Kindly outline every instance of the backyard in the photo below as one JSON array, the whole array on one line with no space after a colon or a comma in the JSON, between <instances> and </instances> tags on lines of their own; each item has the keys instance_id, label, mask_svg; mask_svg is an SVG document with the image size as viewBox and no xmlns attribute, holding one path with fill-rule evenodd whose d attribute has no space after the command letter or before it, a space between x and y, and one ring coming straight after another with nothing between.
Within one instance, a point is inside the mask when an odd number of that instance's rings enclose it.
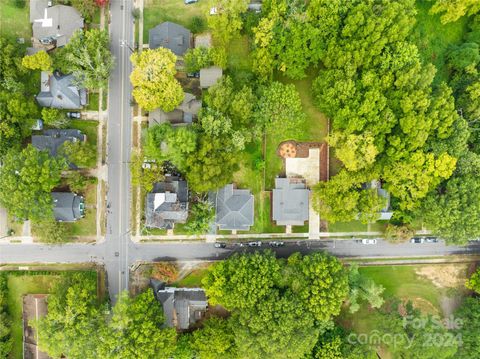
<instances>
[{"instance_id":1,"label":"backyard","mask_svg":"<svg viewBox=\"0 0 480 359\"><path fill-rule=\"evenodd\" d=\"M200 1L197 3L186 5L183 0L164 0L160 1L156 0L145 0L144 5L143 20L144 18L144 28L143 35L144 43L148 43L149 37L149 30L154 27L166 21L175 22L191 29L191 22L194 17L199 17L203 19L206 24L206 14L208 13L209 5L209 1Z\"/></svg>"},{"instance_id":2,"label":"backyard","mask_svg":"<svg viewBox=\"0 0 480 359\"><path fill-rule=\"evenodd\" d=\"M2 0L0 8L0 35L14 39L19 38L24 38L26 44L29 44L32 33L29 17L29 2L25 0L25 6L20 7L15 4L17 0Z\"/></svg>"},{"instance_id":3,"label":"backyard","mask_svg":"<svg viewBox=\"0 0 480 359\"><path fill-rule=\"evenodd\" d=\"M22 302L24 294L49 294L53 292L54 286L60 282L64 277L72 274L76 272L68 271L70 272L59 272L58 274L54 272L8 272L8 298L7 305L13 321L12 326L13 349L11 355L11 359L19 359L23 358L23 337Z\"/></svg>"}]
</instances>

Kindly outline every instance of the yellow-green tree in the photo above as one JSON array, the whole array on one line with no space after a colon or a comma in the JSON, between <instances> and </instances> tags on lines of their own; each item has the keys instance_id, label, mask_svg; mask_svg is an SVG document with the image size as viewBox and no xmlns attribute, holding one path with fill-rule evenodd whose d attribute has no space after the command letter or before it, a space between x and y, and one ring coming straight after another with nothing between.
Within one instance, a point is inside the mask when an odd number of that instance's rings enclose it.
<instances>
[{"instance_id":1,"label":"yellow-green tree","mask_svg":"<svg viewBox=\"0 0 480 359\"><path fill-rule=\"evenodd\" d=\"M442 24L444 24L458 20L461 17L465 15L472 15L480 11L480 2L477 0L429 0L431 1L435 1L435 3L430 10L430 14L441 14L441 20Z\"/></svg>"},{"instance_id":2,"label":"yellow-green tree","mask_svg":"<svg viewBox=\"0 0 480 359\"><path fill-rule=\"evenodd\" d=\"M163 48L159 48L154 50L146 50L140 53L135 53L131 55L131 60L134 66L130 79L133 86L133 95L138 104L147 111L150 111L159 108L167 112L171 111L184 99L184 94L181 86L174 76L176 72L175 65L176 61L176 57L169 49Z\"/></svg>"},{"instance_id":3,"label":"yellow-green tree","mask_svg":"<svg viewBox=\"0 0 480 359\"><path fill-rule=\"evenodd\" d=\"M28 69L34 70L51 71L52 69L52 60L46 52L42 50L32 55L27 55L23 57L22 62L22 66Z\"/></svg>"}]
</instances>

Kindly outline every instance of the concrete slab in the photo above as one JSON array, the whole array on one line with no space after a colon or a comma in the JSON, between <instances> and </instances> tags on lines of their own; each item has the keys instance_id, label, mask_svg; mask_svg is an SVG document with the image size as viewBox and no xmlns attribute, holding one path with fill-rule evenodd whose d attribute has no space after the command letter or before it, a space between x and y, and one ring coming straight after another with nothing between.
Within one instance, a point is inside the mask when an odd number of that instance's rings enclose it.
<instances>
[{"instance_id":1,"label":"concrete slab","mask_svg":"<svg viewBox=\"0 0 480 359\"><path fill-rule=\"evenodd\" d=\"M309 149L309 156L306 158L285 158L286 176L289 177L303 177L306 181L307 186L311 188L320 181L320 148L313 148ZM314 210L312 206L312 200L310 197L309 220L309 239L320 239L320 217Z\"/></svg>"}]
</instances>

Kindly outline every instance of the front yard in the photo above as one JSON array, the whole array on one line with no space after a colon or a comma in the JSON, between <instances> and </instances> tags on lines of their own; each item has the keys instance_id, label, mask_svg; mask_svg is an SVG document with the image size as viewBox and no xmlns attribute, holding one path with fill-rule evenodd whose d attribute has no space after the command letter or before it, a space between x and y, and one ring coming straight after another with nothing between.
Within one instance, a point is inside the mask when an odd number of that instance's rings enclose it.
<instances>
[{"instance_id":1,"label":"front yard","mask_svg":"<svg viewBox=\"0 0 480 359\"><path fill-rule=\"evenodd\" d=\"M89 120L71 120L70 127L81 130L87 137L87 142L94 147L96 154L97 152L98 126L98 122ZM96 167L97 161L96 155L95 158L88 164L87 168L92 168ZM97 102L98 104L98 97Z\"/></svg>"},{"instance_id":2,"label":"front yard","mask_svg":"<svg viewBox=\"0 0 480 359\"><path fill-rule=\"evenodd\" d=\"M85 198L85 204L86 210L85 217L75 222L67 223L66 224L71 236L72 237L77 240L81 237L89 236L91 237L96 236L96 222L97 210L96 206L97 202L97 185L96 181L93 183L89 183L85 189L82 193Z\"/></svg>"}]
</instances>

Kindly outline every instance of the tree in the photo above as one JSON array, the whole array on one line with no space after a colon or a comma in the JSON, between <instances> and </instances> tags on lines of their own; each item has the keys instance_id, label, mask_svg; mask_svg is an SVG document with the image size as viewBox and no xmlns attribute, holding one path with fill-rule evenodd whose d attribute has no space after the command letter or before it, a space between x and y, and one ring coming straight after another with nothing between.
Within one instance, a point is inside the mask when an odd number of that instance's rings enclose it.
<instances>
[{"instance_id":1,"label":"tree","mask_svg":"<svg viewBox=\"0 0 480 359\"><path fill-rule=\"evenodd\" d=\"M377 284L371 279L363 275L359 272L358 265L353 265L349 268L348 279L350 292L348 298L350 306L349 309L350 313L356 313L360 308L359 301L363 300L368 302L372 308L380 308L384 302L382 295L385 289L383 286Z\"/></svg>"},{"instance_id":2,"label":"tree","mask_svg":"<svg viewBox=\"0 0 480 359\"><path fill-rule=\"evenodd\" d=\"M191 347L201 359L212 359L235 358L235 338L231 328L230 322L231 321L215 317L211 317L203 323L203 327L200 329L193 332L191 343Z\"/></svg>"},{"instance_id":3,"label":"tree","mask_svg":"<svg viewBox=\"0 0 480 359\"><path fill-rule=\"evenodd\" d=\"M59 155L64 156L67 160L75 165L80 168L86 168L95 167L97 154L95 146L87 142L80 142L82 141L73 142L67 141L60 147L59 151Z\"/></svg>"},{"instance_id":4,"label":"tree","mask_svg":"<svg viewBox=\"0 0 480 359\"><path fill-rule=\"evenodd\" d=\"M249 308L252 308L264 298L270 294L272 289L279 280L280 272L280 266L272 251L266 251L240 255L235 254L227 260L217 263L202 281L211 305L220 304L229 310L237 309L241 310Z\"/></svg>"},{"instance_id":5,"label":"tree","mask_svg":"<svg viewBox=\"0 0 480 359\"><path fill-rule=\"evenodd\" d=\"M263 123L268 133L279 134L290 133L296 130L303 125L305 119L300 98L298 92L293 84L283 84L279 82L272 82L269 86L263 89L262 95L259 100L257 116L261 124Z\"/></svg>"},{"instance_id":6,"label":"tree","mask_svg":"<svg viewBox=\"0 0 480 359\"><path fill-rule=\"evenodd\" d=\"M226 46L232 38L239 34L242 27L242 23L241 14L247 11L248 4L248 0L222 0L215 2L216 14L212 16L208 15L207 20L208 25L212 32L215 44L215 45L226 48Z\"/></svg>"},{"instance_id":7,"label":"tree","mask_svg":"<svg viewBox=\"0 0 480 359\"><path fill-rule=\"evenodd\" d=\"M135 151L132 152L130 165L132 186L141 186L145 192L149 192L153 190L154 184L161 181L164 177L163 176L163 169L159 164L155 163L149 163L150 168L145 168L143 167L145 157L142 151Z\"/></svg>"},{"instance_id":8,"label":"tree","mask_svg":"<svg viewBox=\"0 0 480 359\"><path fill-rule=\"evenodd\" d=\"M10 316L8 312L7 304L8 294L8 282L6 274L1 273L0 276L0 358L8 358L11 351L13 342L11 336L11 320Z\"/></svg>"},{"instance_id":9,"label":"tree","mask_svg":"<svg viewBox=\"0 0 480 359\"><path fill-rule=\"evenodd\" d=\"M389 223L385 229L384 236L386 240L392 243L397 243L409 241L415 234L415 230L407 225L397 225Z\"/></svg>"},{"instance_id":10,"label":"tree","mask_svg":"<svg viewBox=\"0 0 480 359\"><path fill-rule=\"evenodd\" d=\"M7 91L12 91L19 92L23 90L24 86L20 78L25 73L25 69L21 65L21 61L23 54L22 48L18 46L10 39L0 37L0 46L2 50L0 54L0 87Z\"/></svg>"},{"instance_id":11,"label":"tree","mask_svg":"<svg viewBox=\"0 0 480 359\"><path fill-rule=\"evenodd\" d=\"M340 132L335 132L330 134L327 140L330 146L335 148L335 155L344 165L349 171L357 171L373 164L378 151L374 143L374 137L367 133L364 133L360 135L352 134L346 135Z\"/></svg>"},{"instance_id":12,"label":"tree","mask_svg":"<svg viewBox=\"0 0 480 359\"><path fill-rule=\"evenodd\" d=\"M480 299L476 298L467 298L455 314L455 316L462 319L462 324L460 328L456 328L456 334L461 337L461 345L459 345L455 358L462 359L466 359L478 357L480 354L480 343L478 340L478 333L480 330Z\"/></svg>"},{"instance_id":13,"label":"tree","mask_svg":"<svg viewBox=\"0 0 480 359\"><path fill-rule=\"evenodd\" d=\"M185 65L187 72L197 72L201 69L212 65L212 58L210 53L210 49L205 47L196 47L187 51L184 56Z\"/></svg>"},{"instance_id":14,"label":"tree","mask_svg":"<svg viewBox=\"0 0 480 359\"><path fill-rule=\"evenodd\" d=\"M33 228L33 232L34 236L38 238L41 242L46 243L63 243L67 242L70 234L67 228L65 223L58 223L54 218L49 218L40 221L34 224Z\"/></svg>"},{"instance_id":15,"label":"tree","mask_svg":"<svg viewBox=\"0 0 480 359\"><path fill-rule=\"evenodd\" d=\"M70 278L66 278L55 285L53 293L48 298L48 315L32 323L38 334L38 343L42 351L53 357L59 358L63 355L70 358L96 358L98 354L98 349L101 344L100 335L104 332L105 324L96 299L96 281L80 274L73 274Z\"/></svg>"},{"instance_id":16,"label":"tree","mask_svg":"<svg viewBox=\"0 0 480 359\"><path fill-rule=\"evenodd\" d=\"M47 152L39 151L30 145L18 153L14 150L9 151L5 156L3 160L3 165L0 169L0 187L3 189L0 192L0 204L7 209L10 215L23 219L29 219L36 221L47 218L52 218L53 214L53 205L51 195L52 189L59 185L61 177L61 173L66 167L65 159L51 158Z\"/></svg>"},{"instance_id":17,"label":"tree","mask_svg":"<svg viewBox=\"0 0 480 359\"><path fill-rule=\"evenodd\" d=\"M456 176L446 182L445 186L440 187L437 191L433 192L427 197L418 213L421 217L423 215L425 224L433 231L443 238L452 243L456 243L461 244L480 236L480 220L478 214L480 210L480 181L477 175L471 174L467 174L462 176Z\"/></svg>"},{"instance_id":18,"label":"tree","mask_svg":"<svg viewBox=\"0 0 480 359\"><path fill-rule=\"evenodd\" d=\"M41 112L42 118L45 124L45 125L50 126L57 128L63 128L67 126L69 122L65 115L61 110L54 108L43 107Z\"/></svg>"},{"instance_id":19,"label":"tree","mask_svg":"<svg viewBox=\"0 0 480 359\"><path fill-rule=\"evenodd\" d=\"M480 269L477 269L471 276L467 281L465 285L467 289L469 289L477 293L478 294L480 294Z\"/></svg>"},{"instance_id":20,"label":"tree","mask_svg":"<svg viewBox=\"0 0 480 359\"><path fill-rule=\"evenodd\" d=\"M430 0L435 2L430 10L430 14L441 14L441 20L442 24L444 24L458 20L461 17L466 15L470 16L480 11L480 3L476 0Z\"/></svg>"},{"instance_id":21,"label":"tree","mask_svg":"<svg viewBox=\"0 0 480 359\"><path fill-rule=\"evenodd\" d=\"M23 57L22 62L22 66L28 69L34 70L51 71L52 69L52 60L46 52L42 50L32 55L27 55Z\"/></svg>"},{"instance_id":22,"label":"tree","mask_svg":"<svg viewBox=\"0 0 480 359\"><path fill-rule=\"evenodd\" d=\"M109 36L107 30L91 29L86 31L76 31L62 52L66 68L62 70L73 74L77 83L82 86L88 89L93 89L106 88L110 74L114 65L114 60L109 49Z\"/></svg>"},{"instance_id":23,"label":"tree","mask_svg":"<svg viewBox=\"0 0 480 359\"><path fill-rule=\"evenodd\" d=\"M294 270L290 277L285 275L284 280L292 281L290 286L295 294L299 296L304 305L312 314L317 321L326 322L340 313L341 306L348 293L348 277L341 263L337 258L323 253L316 252L310 255L303 256L299 253L294 254L288 258L288 265L294 268Z\"/></svg>"},{"instance_id":24,"label":"tree","mask_svg":"<svg viewBox=\"0 0 480 359\"><path fill-rule=\"evenodd\" d=\"M201 234L208 233L213 222L215 217L215 209L210 201L206 200L199 200L198 202L194 203L190 210L189 219L187 223L186 228L189 233L196 234Z\"/></svg>"},{"instance_id":25,"label":"tree","mask_svg":"<svg viewBox=\"0 0 480 359\"><path fill-rule=\"evenodd\" d=\"M33 100L26 98L22 93L12 93L0 90L0 158L2 158L8 150L13 148L18 150L23 139L31 134L31 128L34 122L34 118L38 115L38 110Z\"/></svg>"},{"instance_id":26,"label":"tree","mask_svg":"<svg viewBox=\"0 0 480 359\"><path fill-rule=\"evenodd\" d=\"M133 87L133 95L138 104L146 110L151 111L159 107L166 112L172 111L184 99L184 94L181 86L174 76L176 72L175 66L176 60L176 56L168 49L161 47L154 50L147 50L140 53L133 53L130 58L134 67L130 77Z\"/></svg>"},{"instance_id":27,"label":"tree","mask_svg":"<svg viewBox=\"0 0 480 359\"><path fill-rule=\"evenodd\" d=\"M117 359L124 358L126 359L147 358L169 358L175 349L176 334L174 328L169 328L161 329L165 319L161 306L155 298L151 290L147 290L134 298L130 298L127 292L122 292L119 297L118 301L113 309L113 314L102 339L105 343L100 348L99 357Z\"/></svg>"},{"instance_id":28,"label":"tree","mask_svg":"<svg viewBox=\"0 0 480 359\"><path fill-rule=\"evenodd\" d=\"M86 177L83 175L78 171L72 171L70 172L69 172L66 178L66 182L69 187L70 191L77 193L80 193L85 191L86 187L89 183L95 183L96 178L90 178Z\"/></svg>"}]
</instances>

